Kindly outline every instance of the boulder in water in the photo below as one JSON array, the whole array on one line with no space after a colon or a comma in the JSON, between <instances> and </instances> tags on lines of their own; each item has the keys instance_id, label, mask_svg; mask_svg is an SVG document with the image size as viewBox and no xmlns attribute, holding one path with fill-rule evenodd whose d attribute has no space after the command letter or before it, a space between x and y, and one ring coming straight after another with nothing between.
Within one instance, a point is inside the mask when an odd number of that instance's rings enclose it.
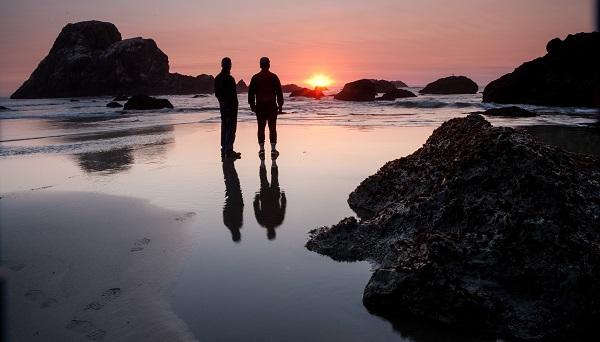
<instances>
[{"instance_id":1,"label":"boulder in water","mask_svg":"<svg viewBox=\"0 0 600 342\"><path fill-rule=\"evenodd\" d=\"M478 86L475 82L468 78L464 76L451 76L442 78L430 83L424 88L419 92L422 94L475 94L478 90Z\"/></svg>"},{"instance_id":2,"label":"boulder in water","mask_svg":"<svg viewBox=\"0 0 600 342\"><path fill-rule=\"evenodd\" d=\"M338 100L349 101L374 101L376 94L376 87L373 81L368 79L362 79L345 84L341 92L335 95L334 98Z\"/></svg>"},{"instance_id":3,"label":"boulder in water","mask_svg":"<svg viewBox=\"0 0 600 342\"><path fill-rule=\"evenodd\" d=\"M402 81L398 80L394 81L389 81L397 88L408 87L408 85Z\"/></svg>"},{"instance_id":4,"label":"boulder in water","mask_svg":"<svg viewBox=\"0 0 600 342\"><path fill-rule=\"evenodd\" d=\"M290 93L294 91L302 88L295 84L287 84L282 86L282 91L285 93Z\"/></svg>"},{"instance_id":5,"label":"boulder in water","mask_svg":"<svg viewBox=\"0 0 600 342\"><path fill-rule=\"evenodd\" d=\"M248 91L248 87L246 83L245 83L243 79L241 79L241 80L237 82L236 87L237 92L240 93L247 93Z\"/></svg>"},{"instance_id":6,"label":"boulder in water","mask_svg":"<svg viewBox=\"0 0 600 342\"><path fill-rule=\"evenodd\" d=\"M300 88L291 92L290 97L308 97L318 99L325 96L323 92L317 88L313 89L304 88Z\"/></svg>"},{"instance_id":7,"label":"boulder in water","mask_svg":"<svg viewBox=\"0 0 600 342\"><path fill-rule=\"evenodd\" d=\"M116 102L122 101L126 101L130 98L128 96L124 95L118 95L112 100Z\"/></svg>"},{"instance_id":8,"label":"boulder in water","mask_svg":"<svg viewBox=\"0 0 600 342\"><path fill-rule=\"evenodd\" d=\"M363 303L370 311L386 317L404 313L454 326L522 339L575 338L595 334L600 317L600 162L593 156L573 154L539 142L523 131L505 127L493 127L480 115L472 114L466 117L449 120L436 129L423 146L411 155L387 163L375 174L364 180L350 195L348 203L361 219L347 218L336 225L313 230L306 248L342 261L371 260L375 262L375 270L364 291Z\"/></svg>"},{"instance_id":9,"label":"boulder in water","mask_svg":"<svg viewBox=\"0 0 600 342\"><path fill-rule=\"evenodd\" d=\"M513 117L532 117L539 116L533 112L520 107L514 106L507 106L509 107L494 108L488 109L481 114L488 116Z\"/></svg>"},{"instance_id":10,"label":"boulder in water","mask_svg":"<svg viewBox=\"0 0 600 342\"><path fill-rule=\"evenodd\" d=\"M396 87L391 81L372 79L374 80L370 80L375 84L375 89L376 93L386 93L394 91Z\"/></svg>"},{"instance_id":11,"label":"boulder in water","mask_svg":"<svg viewBox=\"0 0 600 342\"><path fill-rule=\"evenodd\" d=\"M156 98L145 95L134 95L125 103L124 108L126 110L152 110L159 109L168 108L172 109L173 107L169 100Z\"/></svg>"},{"instance_id":12,"label":"boulder in water","mask_svg":"<svg viewBox=\"0 0 600 342\"><path fill-rule=\"evenodd\" d=\"M600 69L597 64L600 59L600 33L596 32L568 35L564 41L554 37L546 46L547 55L525 63L520 66L513 71L488 84L485 88L483 94L483 102L490 102L512 104L516 103L551 106L569 106L600 107Z\"/></svg>"},{"instance_id":13,"label":"boulder in water","mask_svg":"<svg viewBox=\"0 0 600 342\"><path fill-rule=\"evenodd\" d=\"M119 108L124 106L119 103L115 101L111 101L113 102L109 102L106 106L106 107L113 108Z\"/></svg>"},{"instance_id":14,"label":"boulder in water","mask_svg":"<svg viewBox=\"0 0 600 342\"><path fill-rule=\"evenodd\" d=\"M391 91L386 93L380 97L378 97L374 100L383 101L392 101L399 98L404 98L417 97L417 95L416 95L410 91L402 89L395 89Z\"/></svg>"}]
</instances>

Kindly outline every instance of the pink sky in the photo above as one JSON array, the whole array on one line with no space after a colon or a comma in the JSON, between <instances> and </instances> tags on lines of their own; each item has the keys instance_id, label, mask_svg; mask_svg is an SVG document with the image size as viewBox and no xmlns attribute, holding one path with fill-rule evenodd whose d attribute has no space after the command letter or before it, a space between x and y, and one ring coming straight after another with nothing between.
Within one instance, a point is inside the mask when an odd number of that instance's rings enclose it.
<instances>
[{"instance_id":1,"label":"pink sky","mask_svg":"<svg viewBox=\"0 0 600 342\"><path fill-rule=\"evenodd\" d=\"M410 85L423 85L438 78L454 74L466 75L482 85L510 71L523 62L545 54L545 43L553 37L565 38L566 34L593 30L595 22L592 0L455 0L451 1L431 0L327 1L307 0L290 2L271 0L254 1L238 0L203 1L183 0L160 1L156 0L116 1L47 0L43 2L32 0L4 0L0 21L2 53L0 57L0 96L8 96L24 81L47 53L60 30L66 23L93 19L112 22L118 27L124 38L140 36L155 39L159 47L169 56L171 71L190 75L219 73L219 60L226 55L233 59L233 75L248 80L258 68L258 58L264 55L271 57L273 71L277 73L284 83L300 83L319 71L330 76L339 84L359 78L379 78L404 81Z\"/></svg>"}]
</instances>

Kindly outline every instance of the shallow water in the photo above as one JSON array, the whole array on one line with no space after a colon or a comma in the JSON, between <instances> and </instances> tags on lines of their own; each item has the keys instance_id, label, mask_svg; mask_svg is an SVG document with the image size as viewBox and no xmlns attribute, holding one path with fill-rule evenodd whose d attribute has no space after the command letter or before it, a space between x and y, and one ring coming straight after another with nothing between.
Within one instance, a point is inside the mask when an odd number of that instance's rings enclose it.
<instances>
[{"instance_id":1,"label":"shallow water","mask_svg":"<svg viewBox=\"0 0 600 342\"><path fill-rule=\"evenodd\" d=\"M343 217L353 215L346 202L348 194L366 177L373 173L387 161L410 154L422 145L434 129L445 120L484 108L479 95L411 99L385 104L355 104L331 100L289 100L279 125L281 155L275 163L267 159L263 169L258 158L253 118L245 108L241 110L236 147L244 156L234 164L221 162L219 154L219 124L214 97L169 97L179 110L122 114L105 108L106 99L81 99L74 103L68 99L0 101L12 110L1 112L0 195L4 204L23 192L48 191L83 191L145 199L160 207L197 214L191 233L191 247L175 283L168 291L173 310L186 324L197 339L215 341L259 340L288 341L393 341L443 339L450 334L443 329L403 319L391 322L368 313L362 304L362 292L370 276L370 265L366 263L339 263L306 250L304 244L310 229L336 223ZM561 115L548 115L522 120L492 119L498 125L525 125L542 136L557 137L542 126L555 123L575 128L581 143L566 148L585 149L593 135L578 126L593 121L596 111L581 108L555 109L536 107L539 112L561 111ZM570 128L562 140L570 141ZM48 211L56 204L48 203Z\"/></svg>"}]
</instances>

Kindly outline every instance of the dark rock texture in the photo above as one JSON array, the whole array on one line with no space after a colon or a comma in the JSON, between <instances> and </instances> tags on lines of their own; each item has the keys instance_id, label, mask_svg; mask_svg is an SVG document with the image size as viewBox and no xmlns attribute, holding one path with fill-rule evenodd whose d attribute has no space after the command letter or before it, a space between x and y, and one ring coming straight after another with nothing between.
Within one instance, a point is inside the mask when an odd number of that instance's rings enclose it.
<instances>
[{"instance_id":1,"label":"dark rock texture","mask_svg":"<svg viewBox=\"0 0 600 342\"><path fill-rule=\"evenodd\" d=\"M248 91L248 87L246 83L245 83L243 79L241 79L241 80L237 82L236 87L237 92L240 93L247 93Z\"/></svg>"},{"instance_id":2,"label":"dark rock texture","mask_svg":"<svg viewBox=\"0 0 600 342\"><path fill-rule=\"evenodd\" d=\"M546 55L523 64L510 73L503 76L487 85L483 91L483 102L535 104L536 105L600 107L600 69L599 65L600 57L600 32L571 34L563 41L558 38L551 40L546 47L547 53Z\"/></svg>"},{"instance_id":3,"label":"dark rock texture","mask_svg":"<svg viewBox=\"0 0 600 342\"><path fill-rule=\"evenodd\" d=\"M0 110L3 111L8 110L8 108L4 106L0 106Z\"/></svg>"},{"instance_id":4,"label":"dark rock texture","mask_svg":"<svg viewBox=\"0 0 600 342\"><path fill-rule=\"evenodd\" d=\"M424 88L419 92L422 94L475 94L478 90L478 86L475 82L468 78L464 76L451 76L442 78L430 83Z\"/></svg>"},{"instance_id":5,"label":"dark rock texture","mask_svg":"<svg viewBox=\"0 0 600 342\"><path fill-rule=\"evenodd\" d=\"M533 112L520 107L514 106L507 106L509 107L494 108L488 109L481 114L488 116L513 117L532 117L539 116Z\"/></svg>"},{"instance_id":6,"label":"dark rock texture","mask_svg":"<svg viewBox=\"0 0 600 342\"><path fill-rule=\"evenodd\" d=\"M130 98L128 96L124 95L120 94L122 95L118 95L112 100L116 102L121 101L126 101Z\"/></svg>"},{"instance_id":7,"label":"dark rock texture","mask_svg":"<svg viewBox=\"0 0 600 342\"><path fill-rule=\"evenodd\" d=\"M308 97L318 99L325 96L322 90L315 88L316 89L301 88L291 92L290 97Z\"/></svg>"},{"instance_id":8,"label":"dark rock texture","mask_svg":"<svg viewBox=\"0 0 600 342\"><path fill-rule=\"evenodd\" d=\"M119 108L124 106L119 103L114 101L107 103L106 107L113 108Z\"/></svg>"},{"instance_id":9,"label":"dark rock texture","mask_svg":"<svg viewBox=\"0 0 600 342\"><path fill-rule=\"evenodd\" d=\"M302 88L295 84L287 84L282 86L282 91L285 93L290 93L294 91Z\"/></svg>"},{"instance_id":10,"label":"dark rock texture","mask_svg":"<svg viewBox=\"0 0 600 342\"><path fill-rule=\"evenodd\" d=\"M374 101L376 94L376 88L375 84L372 80L366 79L362 79L345 84L341 92L335 95L334 98L339 100L348 101Z\"/></svg>"},{"instance_id":11,"label":"dark rock texture","mask_svg":"<svg viewBox=\"0 0 600 342\"><path fill-rule=\"evenodd\" d=\"M372 79L374 80L370 80L375 84L375 89L376 93L386 93L394 91L396 87L391 81Z\"/></svg>"},{"instance_id":12,"label":"dark rock texture","mask_svg":"<svg viewBox=\"0 0 600 342\"><path fill-rule=\"evenodd\" d=\"M449 120L433 132L424 146L411 155L387 163L375 174L364 180L350 196L348 202L361 219L347 218L336 225L313 230L306 246L310 250L344 261L369 260L377 262L376 268L364 291L363 302L368 309L384 316L404 312L423 318L473 330L526 339L582 337L597 331L600 311L600 161L592 156L575 154L538 142L525 132L505 127L493 127L480 115L472 114L466 117Z\"/></svg>"},{"instance_id":13,"label":"dark rock texture","mask_svg":"<svg viewBox=\"0 0 600 342\"><path fill-rule=\"evenodd\" d=\"M114 24L98 21L87 21L67 25L63 28L47 56L43 59L27 81L13 94L10 98L38 98L99 96L142 93L153 94L184 94L204 92L213 92L212 76L203 75L195 77L169 73L168 57L160 50L152 39L134 38L122 40L119 32Z\"/></svg>"},{"instance_id":14,"label":"dark rock texture","mask_svg":"<svg viewBox=\"0 0 600 342\"><path fill-rule=\"evenodd\" d=\"M386 93L380 97L378 97L374 100L385 101L392 101L399 98L404 98L417 97L417 95L416 95L410 91L402 89L395 89L391 91Z\"/></svg>"},{"instance_id":15,"label":"dark rock texture","mask_svg":"<svg viewBox=\"0 0 600 342\"><path fill-rule=\"evenodd\" d=\"M145 95L134 95L125 103L124 108L126 110L148 110L168 108L172 109L173 107L169 100L165 99L160 99L152 97Z\"/></svg>"},{"instance_id":16,"label":"dark rock texture","mask_svg":"<svg viewBox=\"0 0 600 342\"><path fill-rule=\"evenodd\" d=\"M391 81L391 82L395 87L400 88L404 87L408 87L408 85L402 81L398 80L394 81Z\"/></svg>"}]
</instances>

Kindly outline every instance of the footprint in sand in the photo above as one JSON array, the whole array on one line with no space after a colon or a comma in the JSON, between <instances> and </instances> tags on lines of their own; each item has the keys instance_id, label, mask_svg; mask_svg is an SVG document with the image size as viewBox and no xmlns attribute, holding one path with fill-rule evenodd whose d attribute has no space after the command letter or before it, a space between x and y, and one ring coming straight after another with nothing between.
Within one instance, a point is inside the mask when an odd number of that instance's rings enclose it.
<instances>
[{"instance_id":1,"label":"footprint in sand","mask_svg":"<svg viewBox=\"0 0 600 342\"><path fill-rule=\"evenodd\" d=\"M95 301L92 302L85 307L84 310L99 310L103 308L107 303L119 297L121 293L121 289L119 288L112 288L107 290L102 293L99 300Z\"/></svg>"},{"instance_id":2,"label":"footprint in sand","mask_svg":"<svg viewBox=\"0 0 600 342\"><path fill-rule=\"evenodd\" d=\"M105 337L106 331L101 329L97 329L95 325L90 321L73 319L66 325L66 329L67 329L80 334L85 334L85 337L90 340L99 340Z\"/></svg>"},{"instance_id":3,"label":"footprint in sand","mask_svg":"<svg viewBox=\"0 0 600 342\"><path fill-rule=\"evenodd\" d=\"M38 304L40 308L47 308L58 302L55 298L48 297L43 291L39 290L28 290L25 294L24 296L30 301Z\"/></svg>"},{"instance_id":4,"label":"footprint in sand","mask_svg":"<svg viewBox=\"0 0 600 342\"><path fill-rule=\"evenodd\" d=\"M143 250L146 245L148 245L151 240L147 238L144 238L135 242L134 243L134 247L131 248L130 251L133 252L139 251Z\"/></svg>"},{"instance_id":5,"label":"footprint in sand","mask_svg":"<svg viewBox=\"0 0 600 342\"><path fill-rule=\"evenodd\" d=\"M175 218L175 220L179 222L183 222L190 218L195 216L197 214L194 212L188 212L184 214Z\"/></svg>"}]
</instances>

